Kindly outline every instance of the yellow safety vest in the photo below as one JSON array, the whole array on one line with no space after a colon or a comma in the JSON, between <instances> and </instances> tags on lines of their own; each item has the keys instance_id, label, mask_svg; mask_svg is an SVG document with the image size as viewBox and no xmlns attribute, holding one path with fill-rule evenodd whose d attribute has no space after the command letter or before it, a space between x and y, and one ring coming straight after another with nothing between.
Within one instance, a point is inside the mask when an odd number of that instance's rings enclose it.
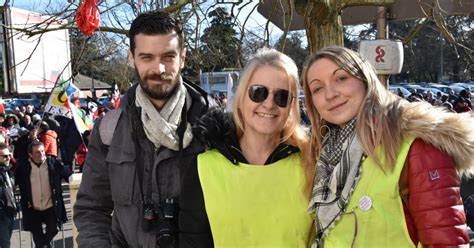
<instances>
[{"instance_id":1,"label":"yellow safety vest","mask_svg":"<svg viewBox=\"0 0 474 248\"><path fill-rule=\"evenodd\" d=\"M410 147L414 139L403 140L400 151L397 157L396 165L393 171L382 171L369 156L362 164L362 176L358 184L355 189L348 205L346 211L324 239L324 247L351 247L353 240L356 247L366 248L377 247L416 247L410 237L406 224L402 200L399 191L399 179ZM377 154L380 154L383 162L384 156L380 148Z\"/></svg>"},{"instance_id":2,"label":"yellow safety vest","mask_svg":"<svg viewBox=\"0 0 474 248\"><path fill-rule=\"evenodd\" d=\"M305 179L299 153L293 154L286 158L269 165L259 166L241 163L234 165L216 150L210 150L198 156L198 171L204 197L206 210L210 224L215 247L307 247L311 224L313 219L307 211L308 200L303 196L303 190Z\"/></svg>"}]
</instances>

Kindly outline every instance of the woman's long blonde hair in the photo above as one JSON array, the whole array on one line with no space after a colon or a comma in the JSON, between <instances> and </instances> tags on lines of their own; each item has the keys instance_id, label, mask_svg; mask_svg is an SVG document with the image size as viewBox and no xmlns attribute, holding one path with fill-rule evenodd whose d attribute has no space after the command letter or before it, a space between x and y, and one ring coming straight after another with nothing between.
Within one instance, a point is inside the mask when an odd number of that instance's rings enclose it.
<instances>
[{"instance_id":1,"label":"woman's long blonde hair","mask_svg":"<svg viewBox=\"0 0 474 248\"><path fill-rule=\"evenodd\" d=\"M309 139L307 133L301 125L299 104L297 96L300 88L299 83L298 69L294 61L286 55L274 49L265 48L261 48L249 60L240 75L239 81L239 85L234 96L233 109L233 116L236 127L238 138L242 136L245 129L245 124L242 115L242 108L245 97L248 97L247 92L251 77L257 69L267 65L282 71L288 76L289 86L289 93L292 99L288 106L289 110L288 118L279 138L281 143L287 143L296 147L301 151L302 162L305 172L305 176L307 180L313 180L314 174L314 166L308 148ZM305 188L304 194L308 196L310 189Z\"/></svg>"},{"instance_id":2,"label":"woman's long blonde hair","mask_svg":"<svg viewBox=\"0 0 474 248\"><path fill-rule=\"evenodd\" d=\"M310 140L311 146L310 152L315 160L319 159L322 138L326 132L326 128L321 128L325 123L312 102L312 95L309 88L307 74L310 66L319 59L325 58L329 59L335 63L341 68L356 78L362 81L365 85L366 93L357 115L356 132L366 154L374 159L377 164L384 170L391 170L395 165L396 157L401 145L401 124L402 108L407 102L388 91L385 87L379 80L372 65L359 54L347 48L336 46L332 46L321 49L306 61L303 72L303 81L305 96L305 103L310 121L312 126L312 131ZM375 148L380 145L383 147L385 152L385 160L381 161L375 154Z\"/></svg>"}]
</instances>

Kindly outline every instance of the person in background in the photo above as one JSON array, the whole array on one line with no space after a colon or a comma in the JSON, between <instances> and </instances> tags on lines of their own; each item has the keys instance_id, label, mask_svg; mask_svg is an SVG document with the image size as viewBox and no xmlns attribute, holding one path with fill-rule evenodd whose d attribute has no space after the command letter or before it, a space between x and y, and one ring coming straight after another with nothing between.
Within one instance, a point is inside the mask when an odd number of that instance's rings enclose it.
<instances>
[{"instance_id":1,"label":"person in background","mask_svg":"<svg viewBox=\"0 0 474 248\"><path fill-rule=\"evenodd\" d=\"M24 115L21 122L20 121L20 126L25 128L29 130L32 129L33 125L33 123L31 119L31 116L29 115Z\"/></svg>"},{"instance_id":2,"label":"person in background","mask_svg":"<svg viewBox=\"0 0 474 248\"><path fill-rule=\"evenodd\" d=\"M36 140L38 140L39 142L38 135L38 127L33 126L32 128L27 134L20 137L14 142L15 149L14 150L13 155L16 160L28 159L29 158L28 153L28 145L32 142Z\"/></svg>"},{"instance_id":3,"label":"person in background","mask_svg":"<svg viewBox=\"0 0 474 248\"><path fill-rule=\"evenodd\" d=\"M90 130L86 130L82 135L82 139L83 143L80 144L76 152L76 163L79 167L79 172L82 173L83 171L83 167L88 151L88 147L87 149L90 139L90 134L91 134Z\"/></svg>"},{"instance_id":4,"label":"person in background","mask_svg":"<svg viewBox=\"0 0 474 248\"><path fill-rule=\"evenodd\" d=\"M455 94L454 90L450 89L448 92L448 100L452 105L457 98L456 94Z\"/></svg>"},{"instance_id":5,"label":"person in background","mask_svg":"<svg viewBox=\"0 0 474 248\"><path fill-rule=\"evenodd\" d=\"M12 110L12 114L16 115L18 117L22 116L22 114L19 107L17 106L15 106Z\"/></svg>"},{"instance_id":6,"label":"person in background","mask_svg":"<svg viewBox=\"0 0 474 248\"><path fill-rule=\"evenodd\" d=\"M8 114L5 119L4 122L4 126L7 130L7 134L11 137L13 137L17 136L17 132L20 127L19 122L19 117L13 114Z\"/></svg>"},{"instance_id":7,"label":"person in background","mask_svg":"<svg viewBox=\"0 0 474 248\"><path fill-rule=\"evenodd\" d=\"M443 103L442 102L441 107L444 107L447 111L451 112L456 113L456 111L454 111L452 104L447 101Z\"/></svg>"},{"instance_id":8,"label":"person in background","mask_svg":"<svg viewBox=\"0 0 474 248\"><path fill-rule=\"evenodd\" d=\"M39 121L41 121L41 116L38 114L33 114L32 116L31 114L31 118L33 125L34 125L38 124L39 126Z\"/></svg>"},{"instance_id":9,"label":"person in background","mask_svg":"<svg viewBox=\"0 0 474 248\"><path fill-rule=\"evenodd\" d=\"M29 104L26 107L25 115L26 113L26 115L30 115L31 117L36 114L36 110L35 110L33 105Z\"/></svg>"},{"instance_id":10,"label":"person in background","mask_svg":"<svg viewBox=\"0 0 474 248\"><path fill-rule=\"evenodd\" d=\"M397 93L396 93L399 97L404 98L405 98L405 97L400 87L397 88Z\"/></svg>"},{"instance_id":11,"label":"person in background","mask_svg":"<svg viewBox=\"0 0 474 248\"><path fill-rule=\"evenodd\" d=\"M20 106L20 108L19 109L23 116L26 114L26 107L24 106Z\"/></svg>"},{"instance_id":12,"label":"person in background","mask_svg":"<svg viewBox=\"0 0 474 248\"><path fill-rule=\"evenodd\" d=\"M10 248L10 241L14 225L14 219L17 211L15 199L14 194L14 188L13 181L11 178L11 170L10 159L12 158L9 150L9 146L0 140L0 248Z\"/></svg>"},{"instance_id":13,"label":"person in background","mask_svg":"<svg viewBox=\"0 0 474 248\"><path fill-rule=\"evenodd\" d=\"M411 88L411 93L408 97L407 100L411 102L417 101L421 101L423 100L423 96L417 92L417 89L413 88L412 90Z\"/></svg>"},{"instance_id":14,"label":"person in background","mask_svg":"<svg viewBox=\"0 0 474 248\"><path fill-rule=\"evenodd\" d=\"M234 97L233 113L227 115L222 108L210 112L202 118L194 134L207 144L209 150L197 157L198 165L186 173L181 197L180 226L180 247L307 247L310 235L312 219L307 210L309 191L314 170L314 165L305 162L308 138L300 123L300 116L298 98L299 81L297 67L291 58L273 49L264 48L259 50L247 63L240 77L240 82Z\"/></svg>"},{"instance_id":15,"label":"person in background","mask_svg":"<svg viewBox=\"0 0 474 248\"><path fill-rule=\"evenodd\" d=\"M34 242L36 247L51 247L51 242L58 231L57 227L68 221L63 199L61 186L62 180L68 181L71 171L53 156L46 157L44 145L39 141L35 140L30 143L28 147L28 152L29 158L20 160L16 169L15 178L16 182L20 189L23 229L32 233ZM44 233L43 229L43 223L46 227Z\"/></svg>"},{"instance_id":16,"label":"person in background","mask_svg":"<svg viewBox=\"0 0 474 248\"><path fill-rule=\"evenodd\" d=\"M303 73L303 82L307 109L312 125L311 150L317 164L316 176L309 208L315 214L316 234L315 247L419 247L453 247L468 246L469 241L463 204L459 191L460 183L459 175L471 175L474 171L474 119L464 114L449 113L442 108L433 106L425 102L409 102L390 93L378 79L374 68L356 52L342 47L334 46L321 49L307 60Z\"/></svg>"},{"instance_id":17,"label":"person in background","mask_svg":"<svg viewBox=\"0 0 474 248\"><path fill-rule=\"evenodd\" d=\"M43 119L40 124L38 129L38 133L39 139L44 145L46 156L51 156L55 158L57 158L58 154L58 144L57 140L58 136L56 132L54 130L50 130L49 124L45 121Z\"/></svg>"},{"instance_id":18,"label":"person in background","mask_svg":"<svg viewBox=\"0 0 474 248\"><path fill-rule=\"evenodd\" d=\"M457 99L453 102L453 106L454 110L458 113L469 112L472 110L472 104L470 100L470 92L468 96L468 93L466 89L462 89L464 90L461 90Z\"/></svg>"}]
</instances>

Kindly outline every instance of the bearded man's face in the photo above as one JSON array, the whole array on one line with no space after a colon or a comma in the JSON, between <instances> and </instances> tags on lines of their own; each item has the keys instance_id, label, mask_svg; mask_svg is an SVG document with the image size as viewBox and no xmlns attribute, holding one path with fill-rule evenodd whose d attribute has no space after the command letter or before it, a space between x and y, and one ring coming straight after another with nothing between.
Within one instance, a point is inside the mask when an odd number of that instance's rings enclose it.
<instances>
[{"instance_id":1,"label":"bearded man's face","mask_svg":"<svg viewBox=\"0 0 474 248\"><path fill-rule=\"evenodd\" d=\"M143 90L151 99L162 100L166 100L174 93L177 88L180 76L181 69L183 68L185 59L185 49L180 49L178 37L175 32L163 35L149 35L141 33L135 36L135 42L136 46L134 52L129 54L130 61L134 64L139 82Z\"/></svg>"}]
</instances>

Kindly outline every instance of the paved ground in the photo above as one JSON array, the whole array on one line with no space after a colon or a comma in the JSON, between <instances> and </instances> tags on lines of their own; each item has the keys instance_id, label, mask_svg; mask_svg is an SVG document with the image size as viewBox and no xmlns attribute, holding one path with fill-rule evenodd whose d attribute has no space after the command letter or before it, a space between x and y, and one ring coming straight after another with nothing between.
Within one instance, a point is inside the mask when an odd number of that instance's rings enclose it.
<instances>
[{"instance_id":1,"label":"paved ground","mask_svg":"<svg viewBox=\"0 0 474 248\"><path fill-rule=\"evenodd\" d=\"M72 227L72 218L69 194L69 189L67 184L63 184L63 196L65 203L68 218L68 222L63 225L63 231L59 230L56 236L53 241L53 247L58 248L73 248ZM30 248L34 247L34 243L30 232L20 231L20 222L18 218L15 222L15 225L11 240L11 248ZM19 216L16 217L19 218Z\"/></svg>"}]
</instances>

